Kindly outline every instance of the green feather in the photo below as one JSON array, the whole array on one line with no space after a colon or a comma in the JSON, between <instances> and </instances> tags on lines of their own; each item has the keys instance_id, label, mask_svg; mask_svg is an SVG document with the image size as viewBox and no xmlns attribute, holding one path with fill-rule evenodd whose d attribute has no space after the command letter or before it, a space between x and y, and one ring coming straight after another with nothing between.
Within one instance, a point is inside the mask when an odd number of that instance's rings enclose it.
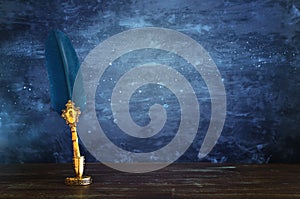
<instances>
[{"instance_id":1,"label":"green feather","mask_svg":"<svg viewBox=\"0 0 300 199\"><path fill-rule=\"evenodd\" d=\"M50 84L50 94L52 107L56 112L60 114L63 109L65 109L65 105L68 100L72 100L77 107L78 105L81 109L85 107L84 106L86 98L85 98L81 74L78 74L78 72L80 65L77 55L70 41L66 35L62 31L56 30L50 33L46 42L45 46L45 50L46 64L48 72L48 76ZM72 99L74 83L77 75L81 83L74 92L83 94L81 95L75 95L77 99Z\"/></svg>"}]
</instances>

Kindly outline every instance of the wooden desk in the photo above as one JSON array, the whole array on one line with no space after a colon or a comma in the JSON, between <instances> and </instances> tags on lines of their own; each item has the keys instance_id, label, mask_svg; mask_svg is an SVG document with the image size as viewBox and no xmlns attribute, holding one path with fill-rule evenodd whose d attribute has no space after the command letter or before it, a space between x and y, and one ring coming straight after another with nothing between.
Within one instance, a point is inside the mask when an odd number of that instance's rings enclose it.
<instances>
[{"instance_id":1,"label":"wooden desk","mask_svg":"<svg viewBox=\"0 0 300 199\"><path fill-rule=\"evenodd\" d=\"M64 178L73 176L72 164L38 164L0 165L0 198L6 199L13 198L35 199L52 198L160 198L247 198L276 198L280 199L289 198L300 198L300 165L285 165L281 164L255 165L226 165L203 163L176 163L158 171L142 174L125 173L114 170L99 163L87 163L85 172L93 177L93 184L86 186L68 186L64 185Z\"/></svg>"}]
</instances>

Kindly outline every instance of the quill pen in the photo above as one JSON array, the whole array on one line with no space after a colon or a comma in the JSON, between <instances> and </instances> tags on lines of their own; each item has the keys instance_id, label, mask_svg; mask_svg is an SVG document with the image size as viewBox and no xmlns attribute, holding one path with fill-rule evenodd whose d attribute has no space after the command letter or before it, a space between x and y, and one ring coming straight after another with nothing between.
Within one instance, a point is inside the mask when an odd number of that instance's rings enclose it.
<instances>
[{"instance_id":1,"label":"quill pen","mask_svg":"<svg viewBox=\"0 0 300 199\"><path fill-rule=\"evenodd\" d=\"M45 45L45 51L46 63L50 85L50 93L52 108L66 120L66 122L70 127L72 135L73 149L73 158L75 177L70 177L66 178L65 183L68 185L89 185L92 181L91 176L83 176L84 166L84 156L80 155L76 126L80 112L79 108L74 105L78 106L82 109L84 106L86 100L83 87L82 77L80 73L78 73L80 65L77 55L68 37L63 32L56 30L50 33ZM73 90L75 80L79 81L76 88ZM73 98L73 91L75 93L76 99Z\"/></svg>"}]
</instances>

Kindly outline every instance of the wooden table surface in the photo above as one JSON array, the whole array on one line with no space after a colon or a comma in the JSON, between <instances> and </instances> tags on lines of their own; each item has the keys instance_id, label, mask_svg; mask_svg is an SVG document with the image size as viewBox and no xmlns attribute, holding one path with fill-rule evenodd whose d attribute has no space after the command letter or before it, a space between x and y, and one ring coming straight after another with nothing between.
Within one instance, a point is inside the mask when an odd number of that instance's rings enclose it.
<instances>
[{"instance_id":1,"label":"wooden table surface","mask_svg":"<svg viewBox=\"0 0 300 199\"><path fill-rule=\"evenodd\" d=\"M271 164L263 165L233 165L202 163L175 163L163 169L156 171L142 174L126 173L114 170L99 163L87 163L85 172L93 177L93 184L86 186L65 186L64 181L65 177L73 177L72 164L30 164L8 165L4 164L0 165L0 198L6 199L13 198L35 199L52 198L156 198L256 198L276 198L280 199L289 198L300 198L300 165Z\"/></svg>"}]
</instances>

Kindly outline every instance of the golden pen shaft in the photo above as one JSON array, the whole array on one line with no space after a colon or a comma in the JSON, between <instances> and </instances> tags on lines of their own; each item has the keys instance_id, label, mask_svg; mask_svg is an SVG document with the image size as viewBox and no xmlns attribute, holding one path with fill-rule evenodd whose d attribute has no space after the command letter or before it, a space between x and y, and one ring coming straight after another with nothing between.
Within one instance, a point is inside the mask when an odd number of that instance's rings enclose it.
<instances>
[{"instance_id":1,"label":"golden pen shaft","mask_svg":"<svg viewBox=\"0 0 300 199\"><path fill-rule=\"evenodd\" d=\"M73 126L71 128L72 135L73 149L73 154L74 158L78 157L77 158L81 156L80 153L78 141L78 138L76 128L77 127Z\"/></svg>"}]
</instances>

